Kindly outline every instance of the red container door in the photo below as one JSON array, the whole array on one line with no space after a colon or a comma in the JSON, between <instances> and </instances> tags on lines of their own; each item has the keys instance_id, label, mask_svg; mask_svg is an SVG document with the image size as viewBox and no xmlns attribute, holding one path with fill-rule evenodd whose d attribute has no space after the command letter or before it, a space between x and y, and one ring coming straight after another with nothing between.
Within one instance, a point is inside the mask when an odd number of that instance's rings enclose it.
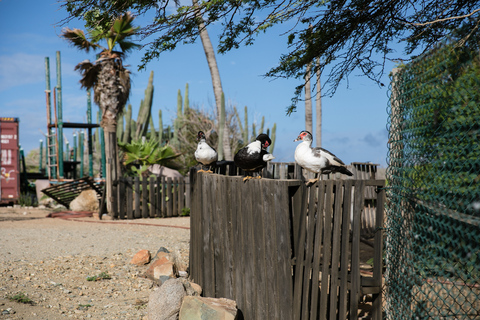
<instances>
[{"instance_id":1,"label":"red container door","mask_svg":"<svg viewBox=\"0 0 480 320\"><path fill-rule=\"evenodd\" d=\"M19 131L19 127L18 118L0 118L0 136L1 140L0 147L0 164L1 176L0 183L1 203L14 203L18 201L20 194L20 184L19 139L18 135Z\"/></svg>"}]
</instances>

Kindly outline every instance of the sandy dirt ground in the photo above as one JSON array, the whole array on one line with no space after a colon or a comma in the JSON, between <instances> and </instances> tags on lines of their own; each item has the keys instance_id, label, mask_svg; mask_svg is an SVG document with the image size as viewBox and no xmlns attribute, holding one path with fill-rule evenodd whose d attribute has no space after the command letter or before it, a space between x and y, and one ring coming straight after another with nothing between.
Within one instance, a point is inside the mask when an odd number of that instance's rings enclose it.
<instances>
[{"instance_id":1,"label":"sandy dirt ground","mask_svg":"<svg viewBox=\"0 0 480 320\"><path fill-rule=\"evenodd\" d=\"M146 315L146 304L154 283L143 276L148 266L136 266L129 263L134 254L142 249L147 249L154 255L160 247L165 247L174 255L180 264L188 266L189 232L189 217L162 219L141 219L124 221L98 220L91 217L75 218L46 218L53 211L33 208L24 208L0 207L0 319L90 319L144 319ZM102 274L107 275L111 279L87 280ZM26 303L18 302L22 296L26 297Z\"/></svg>"}]
</instances>

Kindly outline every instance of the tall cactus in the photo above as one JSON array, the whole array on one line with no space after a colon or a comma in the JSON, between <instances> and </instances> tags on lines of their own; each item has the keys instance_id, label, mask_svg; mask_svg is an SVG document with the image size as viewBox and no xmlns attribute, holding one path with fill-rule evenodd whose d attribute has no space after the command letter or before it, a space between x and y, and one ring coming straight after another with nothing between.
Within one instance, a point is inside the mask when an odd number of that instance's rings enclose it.
<instances>
[{"instance_id":1,"label":"tall cactus","mask_svg":"<svg viewBox=\"0 0 480 320\"><path fill-rule=\"evenodd\" d=\"M184 115L187 115L189 111L190 106L189 103L189 86L187 82L186 84L185 91L184 108Z\"/></svg>"},{"instance_id":2,"label":"tall cactus","mask_svg":"<svg viewBox=\"0 0 480 320\"><path fill-rule=\"evenodd\" d=\"M163 111L159 110L159 140L160 144L162 144L163 138L163 125L162 116L162 112Z\"/></svg>"},{"instance_id":3,"label":"tall cactus","mask_svg":"<svg viewBox=\"0 0 480 320\"><path fill-rule=\"evenodd\" d=\"M116 132L117 138L118 141L122 141L122 137L124 132L124 120L125 116L123 112L122 114L117 115L117 128Z\"/></svg>"},{"instance_id":4,"label":"tall cactus","mask_svg":"<svg viewBox=\"0 0 480 320\"><path fill-rule=\"evenodd\" d=\"M263 132L264 128L265 120L265 116L262 116L262 119L260 127L259 134Z\"/></svg>"},{"instance_id":5,"label":"tall cactus","mask_svg":"<svg viewBox=\"0 0 480 320\"><path fill-rule=\"evenodd\" d=\"M178 146L178 135L179 133L182 116L182 103L183 99L182 98L181 91L179 88L177 95L177 116L174 122L173 140L172 144L176 147Z\"/></svg>"},{"instance_id":6,"label":"tall cactus","mask_svg":"<svg viewBox=\"0 0 480 320\"><path fill-rule=\"evenodd\" d=\"M223 137L224 138L225 117L225 99L224 94L222 91L221 100L221 105L219 118L218 129L218 144L217 148L218 156L218 160L224 160Z\"/></svg>"},{"instance_id":7,"label":"tall cactus","mask_svg":"<svg viewBox=\"0 0 480 320\"><path fill-rule=\"evenodd\" d=\"M268 152L273 153L275 144L276 136L276 123L274 123L274 126L273 124L271 135L269 135L270 137L272 142L270 146L270 151Z\"/></svg>"},{"instance_id":8,"label":"tall cactus","mask_svg":"<svg viewBox=\"0 0 480 320\"><path fill-rule=\"evenodd\" d=\"M148 130L149 120L151 116L151 111L153 99L153 90L154 92L153 79L154 73L151 71L148 84L145 92L145 96L141 103L137 119L137 125L135 137L139 139L143 136L145 136Z\"/></svg>"},{"instance_id":9,"label":"tall cactus","mask_svg":"<svg viewBox=\"0 0 480 320\"><path fill-rule=\"evenodd\" d=\"M244 126L245 130L243 134L243 138L245 143L247 143L249 141L248 128L248 110L247 106L245 106L244 111L244 118L245 124Z\"/></svg>"},{"instance_id":10,"label":"tall cactus","mask_svg":"<svg viewBox=\"0 0 480 320\"><path fill-rule=\"evenodd\" d=\"M150 140L157 141L159 141L154 125L153 119L150 115L149 128L150 126Z\"/></svg>"},{"instance_id":11,"label":"tall cactus","mask_svg":"<svg viewBox=\"0 0 480 320\"><path fill-rule=\"evenodd\" d=\"M125 144L129 143L131 141L132 129L131 123L132 119L132 106L133 105L129 104L126 112L124 115L125 119L125 124L124 131L122 139L122 142Z\"/></svg>"}]
</instances>

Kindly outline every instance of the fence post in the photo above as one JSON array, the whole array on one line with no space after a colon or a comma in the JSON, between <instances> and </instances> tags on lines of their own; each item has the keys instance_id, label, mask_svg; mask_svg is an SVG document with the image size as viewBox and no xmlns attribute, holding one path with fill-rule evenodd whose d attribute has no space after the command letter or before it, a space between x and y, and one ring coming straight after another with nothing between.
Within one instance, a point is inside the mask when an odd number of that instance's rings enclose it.
<instances>
[{"instance_id":1,"label":"fence post","mask_svg":"<svg viewBox=\"0 0 480 320\"><path fill-rule=\"evenodd\" d=\"M119 214L118 218L121 219L125 219L125 212L126 206L127 200L126 202L125 188L126 182L124 178L120 178L119 180L118 189L118 202Z\"/></svg>"},{"instance_id":2,"label":"fence post","mask_svg":"<svg viewBox=\"0 0 480 320\"><path fill-rule=\"evenodd\" d=\"M134 179L134 183L135 205L134 218L141 218L140 198L141 197L140 190L140 186L139 177L135 177Z\"/></svg>"},{"instance_id":3,"label":"fence post","mask_svg":"<svg viewBox=\"0 0 480 320\"><path fill-rule=\"evenodd\" d=\"M167 208L167 212L166 216L168 217L172 217L173 213L173 204L172 197L173 199L172 186L172 178L168 177L167 179L166 188L167 189L166 196L168 197Z\"/></svg>"},{"instance_id":4,"label":"fence post","mask_svg":"<svg viewBox=\"0 0 480 320\"><path fill-rule=\"evenodd\" d=\"M147 218L149 217L148 202L148 181L147 177L142 177L142 192L141 190L142 198L142 216L143 218Z\"/></svg>"},{"instance_id":5,"label":"fence post","mask_svg":"<svg viewBox=\"0 0 480 320\"><path fill-rule=\"evenodd\" d=\"M155 216L156 203L154 182L155 178L154 177L150 177L149 180L149 193L150 211L150 215L149 213L150 218L154 218Z\"/></svg>"},{"instance_id":6,"label":"fence post","mask_svg":"<svg viewBox=\"0 0 480 320\"><path fill-rule=\"evenodd\" d=\"M127 212L127 219L133 219L134 217L133 210L133 206L134 202L133 199L134 195L133 190L133 181L131 177L129 177L127 178L126 189L126 198L127 204L126 208Z\"/></svg>"}]
</instances>

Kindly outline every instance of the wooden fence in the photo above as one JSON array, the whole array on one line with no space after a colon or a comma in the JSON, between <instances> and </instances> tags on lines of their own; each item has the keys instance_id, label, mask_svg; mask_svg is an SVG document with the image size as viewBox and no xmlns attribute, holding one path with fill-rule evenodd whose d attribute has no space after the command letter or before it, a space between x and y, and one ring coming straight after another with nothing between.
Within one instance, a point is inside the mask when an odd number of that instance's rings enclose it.
<instances>
[{"instance_id":1,"label":"wooden fence","mask_svg":"<svg viewBox=\"0 0 480 320\"><path fill-rule=\"evenodd\" d=\"M309 188L300 180L269 179L251 180L244 183L241 177L199 173L191 170L191 215L190 270L191 277L203 287L205 296L235 299L239 309L245 319L283 319L287 320L326 319L357 319L358 302L361 295L373 294L373 319L381 319L382 249L382 238L384 186L384 180L324 180ZM365 187L373 187L376 191L376 228L373 253L374 267L370 274L361 273L360 262L370 258L360 255L360 240L361 216L364 211Z\"/></svg>"},{"instance_id":2,"label":"wooden fence","mask_svg":"<svg viewBox=\"0 0 480 320\"><path fill-rule=\"evenodd\" d=\"M189 177L181 178L150 177L144 180L138 177L120 178L113 187L113 192L115 196L113 212L114 218L121 219L151 218L162 217L176 217L181 215L190 208L190 198ZM267 168L263 170L262 176L267 178L282 179L301 179L303 173L300 167L291 162L274 162L268 164ZM365 210L362 219L361 236L368 239L373 236L375 229L375 216L374 187L366 187ZM347 167L354 173L353 178L362 180L375 179L377 165L368 163L353 163ZM221 161L215 169L215 173L231 176L242 175L241 169L237 168L232 161ZM349 177L337 175L329 175L327 179L344 179Z\"/></svg>"},{"instance_id":3,"label":"wooden fence","mask_svg":"<svg viewBox=\"0 0 480 320\"><path fill-rule=\"evenodd\" d=\"M185 209L190 207L190 196L189 179L178 178L153 177L142 179L141 181L139 177L132 178L125 178L119 179L112 192L117 195L113 212L116 213L114 218L119 219L153 218L158 217L164 218L167 217L176 217L182 215Z\"/></svg>"}]
</instances>

